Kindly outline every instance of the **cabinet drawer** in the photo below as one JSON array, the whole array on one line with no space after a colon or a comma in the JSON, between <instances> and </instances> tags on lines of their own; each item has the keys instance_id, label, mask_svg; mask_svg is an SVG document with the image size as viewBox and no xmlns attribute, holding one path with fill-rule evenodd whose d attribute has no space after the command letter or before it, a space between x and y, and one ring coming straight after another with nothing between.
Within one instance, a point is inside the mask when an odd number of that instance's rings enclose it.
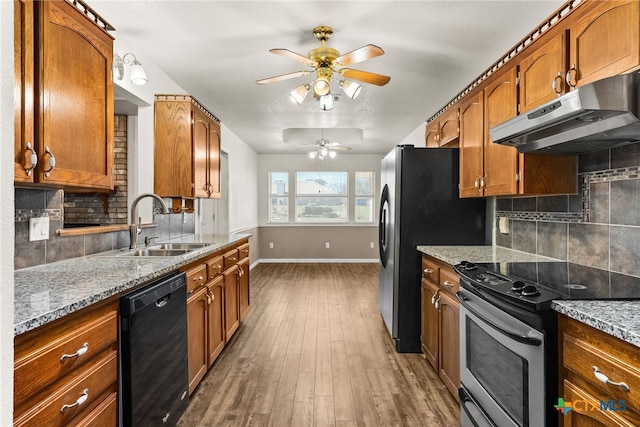
<instances>
[{"instance_id":1,"label":"cabinet drawer","mask_svg":"<svg viewBox=\"0 0 640 427\"><path fill-rule=\"evenodd\" d=\"M239 259L238 253L238 249L237 248L227 252L223 255L224 261L224 268L225 270L232 266L232 265L236 264Z\"/></svg>"},{"instance_id":2,"label":"cabinet drawer","mask_svg":"<svg viewBox=\"0 0 640 427\"><path fill-rule=\"evenodd\" d=\"M92 411L85 417L76 424L76 427L86 427L90 426L94 427L109 426L117 426L118 420L118 416L117 393L112 393L105 399Z\"/></svg>"},{"instance_id":3,"label":"cabinet drawer","mask_svg":"<svg viewBox=\"0 0 640 427\"><path fill-rule=\"evenodd\" d=\"M88 414L103 402L101 398L110 387L114 393L117 387L117 352L113 351L103 358L87 366L75 375L71 375L68 381L61 381L58 387L53 387L50 393L43 393L41 400L30 406L30 410L14 419L14 426L29 426L38 425L61 426L70 424L73 419L84 413Z\"/></svg>"},{"instance_id":4,"label":"cabinet drawer","mask_svg":"<svg viewBox=\"0 0 640 427\"><path fill-rule=\"evenodd\" d=\"M436 285L439 283L440 271L440 267L436 264L428 259L422 258L422 277L429 282Z\"/></svg>"},{"instance_id":5,"label":"cabinet drawer","mask_svg":"<svg viewBox=\"0 0 640 427\"><path fill-rule=\"evenodd\" d=\"M578 336L565 332L562 343L563 348L562 355L564 368L574 374L583 379L589 384L591 391L597 399L607 400L624 400L629 408L640 409L637 402L640 402L640 366L633 365L632 361L638 362L637 354L640 350L636 348L627 350L617 349L608 345L607 341L615 338L606 336L602 332L594 330L591 336ZM625 391L622 387L610 384L606 384L597 379L593 367L597 367L601 374L605 375L613 382L623 382L629 387L629 391Z\"/></svg>"},{"instance_id":6,"label":"cabinet drawer","mask_svg":"<svg viewBox=\"0 0 640 427\"><path fill-rule=\"evenodd\" d=\"M239 259L241 259L245 258L249 256L249 244L248 243L241 245L238 249L239 255Z\"/></svg>"},{"instance_id":7,"label":"cabinet drawer","mask_svg":"<svg viewBox=\"0 0 640 427\"><path fill-rule=\"evenodd\" d=\"M224 271L224 265L222 256L217 256L206 262L207 267L208 281L213 279Z\"/></svg>"},{"instance_id":8,"label":"cabinet drawer","mask_svg":"<svg viewBox=\"0 0 640 427\"><path fill-rule=\"evenodd\" d=\"M459 289L459 278L458 274L453 271L442 269L440 272L440 288L448 293L454 297Z\"/></svg>"},{"instance_id":9,"label":"cabinet drawer","mask_svg":"<svg viewBox=\"0 0 640 427\"><path fill-rule=\"evenodd\" d=\"M207 264L201 264L191 269L186 272L187 278L187 293L190 293L197 288L202 285L207 281Z\"/></svg>"},{"instance_id":10,"label":"cabinet drawer","mask_svg":"<svg viewBox=\"0 0 640 427\"><path fill-rule=\"evenodd\" d=\"M116 311L111 311L83 327L78 328L39 347L30 352L23 357L15 360L14 371L14 399L16 405L30 395L80 366L99 352L117 341L117 315Z\"/></svg>"}]
</instances>

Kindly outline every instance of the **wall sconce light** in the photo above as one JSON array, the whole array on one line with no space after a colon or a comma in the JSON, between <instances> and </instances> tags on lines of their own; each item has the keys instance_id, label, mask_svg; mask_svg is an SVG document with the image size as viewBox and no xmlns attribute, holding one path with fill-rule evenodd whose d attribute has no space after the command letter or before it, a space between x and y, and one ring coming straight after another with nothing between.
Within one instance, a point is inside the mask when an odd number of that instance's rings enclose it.
<instances>
[{"instance_id":1,"label":"wall sconce light","mask_svg":"<svg viewBox=\"0 0 640 427\"><path fill-rule=\"evenodd\" d=\"M147 77L141 63L137 59L133 53L126 53L121 57L117 54L114 55L113 67L115 76L118 80L122 80L124 76L124 64L130 64L131 68L130 77L131 83L138 85L143 85L147 83ZM129 59L130 55L133 59Z\"/></svg>"}]
</instances>

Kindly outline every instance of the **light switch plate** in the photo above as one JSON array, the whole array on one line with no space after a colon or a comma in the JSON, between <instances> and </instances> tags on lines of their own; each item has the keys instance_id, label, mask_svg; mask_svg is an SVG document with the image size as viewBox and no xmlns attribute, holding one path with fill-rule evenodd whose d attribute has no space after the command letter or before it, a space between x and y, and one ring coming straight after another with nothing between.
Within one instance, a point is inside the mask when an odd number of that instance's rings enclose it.
<instances>
[{"instance_id":1,"label":"light switch plate","mask_svg":"<svg viewBox=\"0 0 640 427\"><path fill-rule=\"evenodd\" d=\"M37 217L29 219L29 241L47 240L49 237L49 217Z\"/></svg>"},{"instance_id":2,"label":"light switch plate","mask_svg":"<svg viewBox=\"0 0 640 427\"><path fill-rule=\"evenodd\" d=\"M507 217L499 217L498 228L500 233L503 234L509 234L509 218Z\"/></svg>"}]
</instances>

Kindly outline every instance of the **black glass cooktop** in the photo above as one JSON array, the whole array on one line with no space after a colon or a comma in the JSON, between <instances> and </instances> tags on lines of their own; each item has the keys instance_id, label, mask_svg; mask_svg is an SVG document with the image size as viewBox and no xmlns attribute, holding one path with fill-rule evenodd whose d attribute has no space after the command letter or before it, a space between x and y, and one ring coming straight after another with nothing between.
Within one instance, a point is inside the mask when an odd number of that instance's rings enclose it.
<instances>
[{"instance_id":1,"label":"black glass cooktop","mask_svg":"<svg viewBox=\"0 0 640 427\"><path fill-rule=\"evenodd\" d=\"M538 287L550 290L559 294L566 299L640 299L640 278L572 263L564 262L509 262L505 263L480 263L476 264L492 271L496 272L515 280L521 280L534 284Z\"/></svg>"}]
</instances>

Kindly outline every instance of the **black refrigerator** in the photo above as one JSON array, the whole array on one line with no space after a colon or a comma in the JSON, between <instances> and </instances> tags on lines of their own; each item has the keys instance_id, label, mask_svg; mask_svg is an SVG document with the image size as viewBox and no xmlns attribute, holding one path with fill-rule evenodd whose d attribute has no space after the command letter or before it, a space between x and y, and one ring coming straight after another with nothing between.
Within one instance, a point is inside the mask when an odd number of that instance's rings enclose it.
<instances>
[{"instance_id":1,"label":"black refrigerator","mask_svg":"<svg viewBox=\"0 0 640 427\"><path fill-rule=\"evenodd\" d=\"M458 187L459 177L459 149L445 149L417 148L411 145L396 146L381 162L381 193L379 219L379 237L380 263L378 303L381 314L399 353L417 353L421 351L420 340L421 306L421 254L416 247L422 245L482 245L489 241L485 234L486 213L485 200L481 198L460 199Z\"/></svg>"}]
</instances>

